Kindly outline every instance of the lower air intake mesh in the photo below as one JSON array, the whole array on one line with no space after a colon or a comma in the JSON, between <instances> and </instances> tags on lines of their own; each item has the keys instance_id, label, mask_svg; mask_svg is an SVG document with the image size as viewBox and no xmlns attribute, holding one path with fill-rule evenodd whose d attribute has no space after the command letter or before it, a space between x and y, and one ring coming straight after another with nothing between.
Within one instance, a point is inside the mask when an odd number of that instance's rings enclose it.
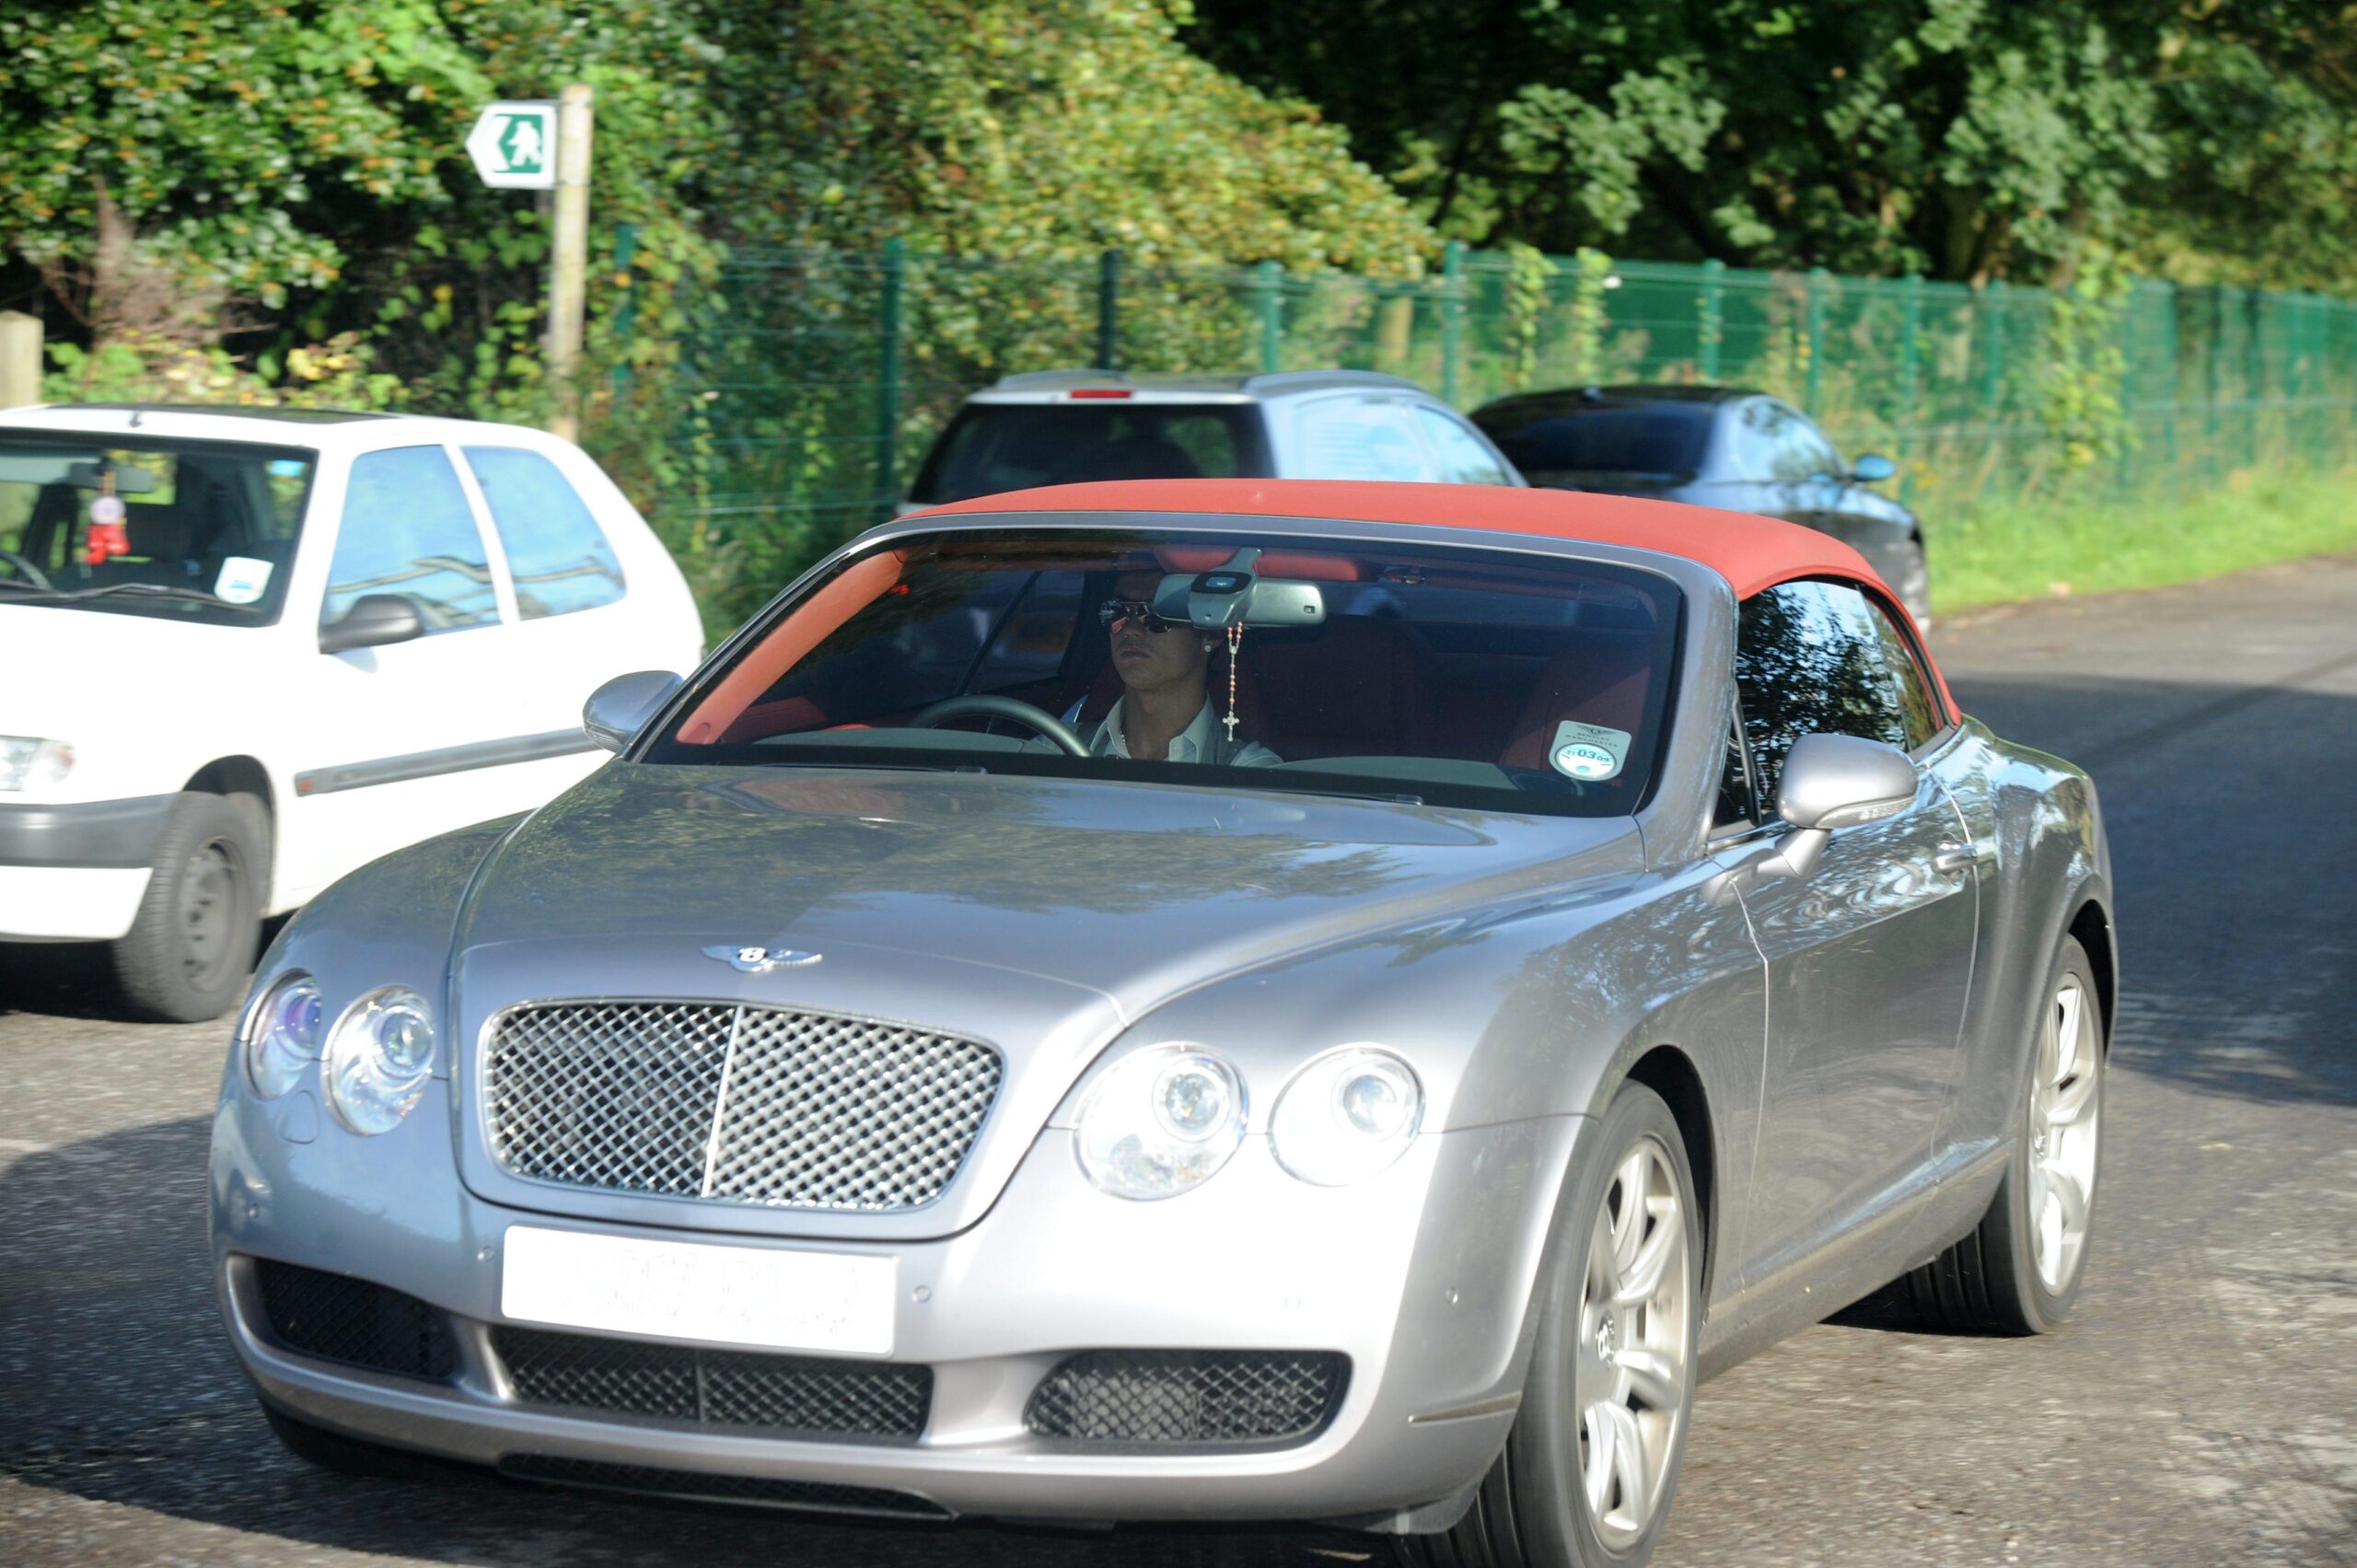
<instances>
[{"instance_id":1,"label":"lower air intake mesh","mask_svg":"<svg viewBox=\"0 0 2357 1568\"><path fill-rule=\"evenodd\" d=\"M258 1258L253 1266L270 1330L282 1345L300 1353L394 1375L447 1382L459 1368L455 1345L445 1315L416 1298L364 1280Z\"/></svg>"},{"instance_id":2,"label":"lower air intake mesh","mask_svg":"<svg viewBox=\"0 0 2357 1568\"><path fill-rule=\"evenodd\" d=\"M1248 1444L1306 1438L1326 1424L1347 1382L1347 1361L1339 1354L1318 1353L1105 1351L1073 1356L1058 1365L1036 1388L1026 1410L1026 1424L1033 1434L1046 1437L1125 1444Z\"/></svg>"},{"instance_id":3,"label":"lower air intake mesh","mask_svg":"<svg viewBox=\"0 0 2357 1568\"><path fill-rule=\"evenodd\" d=\"M719 1427L911 1442L924 1431L933 1376L925 1366L656 1345L592 1336L503 1326L493 1330L493 1342L517 1399L525 1403Z\"/></svg>"},{"instance_id":4,"label":"lower air intake mesh","mask_svg":"<svg viewBox=\"0 0 2357 1568\"><path fill-rule=\"evenodd\" d=\"M501 1458L497 1468L505 1475L526 1481L675 1498L942 1521L952 1516L924 1498L886 1490L619 1464L536 1454L511 1454Z\"/></svg>"}]
</instances>

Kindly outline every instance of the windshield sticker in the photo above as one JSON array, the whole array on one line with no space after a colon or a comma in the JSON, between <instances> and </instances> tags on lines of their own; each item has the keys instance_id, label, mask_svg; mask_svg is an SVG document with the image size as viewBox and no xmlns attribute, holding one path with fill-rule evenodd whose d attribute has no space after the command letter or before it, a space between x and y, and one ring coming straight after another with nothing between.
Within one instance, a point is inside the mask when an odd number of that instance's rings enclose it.
<instances>
[{"instance_id":1,"label":"windshield sticker","mask_svg":"<svg viewBox=\"0 0 2357 1568\"><path fill-rule=\"evenodd\" d=\"M231 604L242 605L254 603L263 596L273 571L273 563L261 559L230 556L224 561L214 589L216 597Z\"/></svg>"},{"instance_id":2,"label":"windshield sticker","mask_svg":"<svg viewBox=\"0 0 2357 1568\"><path fill-rule=\"evenodd\" d=\"M1549 752L1550 761L1557 772L1582 782L1604 782L1620 774L1632 738L1629 732L1568 720L1559 724Z\"/></svg>"}]
</instances>

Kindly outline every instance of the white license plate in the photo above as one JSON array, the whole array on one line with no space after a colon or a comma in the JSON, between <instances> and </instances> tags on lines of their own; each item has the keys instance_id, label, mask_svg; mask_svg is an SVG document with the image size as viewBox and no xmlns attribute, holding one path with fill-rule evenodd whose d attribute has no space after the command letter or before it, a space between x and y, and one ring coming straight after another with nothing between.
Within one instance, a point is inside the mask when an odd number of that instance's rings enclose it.
<instances>
[{"instance_id":1,"label":"white license plate","mask_svg":"<svg viewBox=\"0 0 2357 1568\"><path fill-rule=\"evenodd\" d=\"M501 1311L509 1319L575 1328L788 1350L889 1354L893 1343L897 1263L890 1258L776 1250L759 1247L715 1246L517 1226L506 1231Z\"/></svg>"}]
</instances>

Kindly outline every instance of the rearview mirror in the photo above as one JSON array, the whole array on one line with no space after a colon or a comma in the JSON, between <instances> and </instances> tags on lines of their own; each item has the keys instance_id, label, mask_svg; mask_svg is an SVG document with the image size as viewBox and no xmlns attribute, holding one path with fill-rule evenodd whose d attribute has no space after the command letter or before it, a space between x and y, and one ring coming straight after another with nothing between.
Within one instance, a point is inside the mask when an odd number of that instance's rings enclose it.
<instances>
[{"instance_id":1,"label":"rearview mirror","mask_svg":"<svg viewBox=\"0 0 2357 1568\"><path fill-rule=\"evenodd\" d=\"M1854 460L1852 476L1857 482L1876 483L1891 479L1898 472L1896 465L1889 458L1877 454L1869 453L1861 455Z\"/></svg>"},{"instance_id":2,"label":"rearview mirror","mask_svg":"<svg viewBox=\"0 0 2357 1568\"><path fill-rule=\"evenodd\" d=\"M415 601L400 594L367 594L355 600L341 618L320 628L319 644L321 652L327 654L396 644L423 637L426 629Z\"/></svg>"},{"instance_id":3,"label":"rearview mirror","mask_svg":"<svg viewBox=\"0 0 2357 1568\"><path fill-rule=\"evenodd\" d=\"M667 670L632 672L610 679L593 691L583 708L582 727L589 738L603 749L619 753L672 694L683 684L682 678Z\"/></svg>"}]
</instances>

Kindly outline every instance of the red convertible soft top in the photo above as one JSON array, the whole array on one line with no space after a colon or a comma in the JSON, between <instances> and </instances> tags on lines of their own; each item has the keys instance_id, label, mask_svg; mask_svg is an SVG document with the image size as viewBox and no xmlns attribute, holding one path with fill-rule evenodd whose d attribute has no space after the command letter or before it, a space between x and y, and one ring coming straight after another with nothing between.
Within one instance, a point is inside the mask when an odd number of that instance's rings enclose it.
<instances>
[{"instance_id":1,"label":"red convertible soft top","mask_svg":"<svg viewBox=\"0 0 2357 1568\"><path fill-rule=\"evenodd\" d=\"M1551 489L1399 482L1258 479L1219 480L1194 479L1087 482L1009 492L929 508L926 515L1040 512L1151 512L1345 519L1529 534L1659 552L1692 560L1724 576L1740 600L1783 582L1814 576L1856 581L1879 599L1898 625L1910 622L1897 598L1857 551L1828 534L1775 518L1675 503ZM1960 714L1943 675L1920 645L1919 650L1952 720Z\"/></svg>"},{"instance_id":2,"label":"red convertible soft top","mask_svg":"<svg viewBox=\"0 0 2357 1568\"><path fill-rule=\"evenodd\" d=\"M1661 552L1694 560L1725 576L1740 599L1782 582L1812 575L1854 579L1890 593L1859 552L1826 533L1771 518L1668 502L1547 489L1394 482L1250 479L1243 480L1152 480L1079 483L1004 493L931 508L930 513L1080 511L1157 512L1348 519L1533 534Z\"/></svg>"}]
</instances>

